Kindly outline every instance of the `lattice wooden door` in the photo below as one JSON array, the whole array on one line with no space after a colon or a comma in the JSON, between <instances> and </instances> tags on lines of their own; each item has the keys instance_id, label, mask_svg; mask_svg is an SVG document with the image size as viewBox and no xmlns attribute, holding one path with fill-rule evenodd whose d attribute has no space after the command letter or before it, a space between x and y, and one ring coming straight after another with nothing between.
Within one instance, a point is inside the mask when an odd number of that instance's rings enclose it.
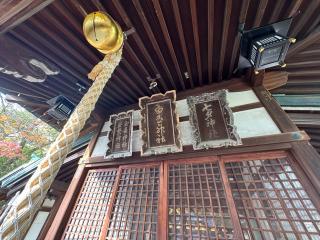
<instances>
[{"instance_id":1,"label":"lattice wooden door","mask_svg":"<svg viewBox=\"0 0 320 240\"><path fill-rule=\"evenodd\" d=\"M318 196L312 187L305 187L308 183L298 166L289 158L285 152L275 152L270 154L263 153L221 157L210 157L195 159L168 161L162 161L161 163L128 165L110 169L89 170L64 232L63 239L186 239L260 239L264 240L283 239L309 239L316 240L320 239L320 225L319 202Z\"/></svg>"}]
</instances>

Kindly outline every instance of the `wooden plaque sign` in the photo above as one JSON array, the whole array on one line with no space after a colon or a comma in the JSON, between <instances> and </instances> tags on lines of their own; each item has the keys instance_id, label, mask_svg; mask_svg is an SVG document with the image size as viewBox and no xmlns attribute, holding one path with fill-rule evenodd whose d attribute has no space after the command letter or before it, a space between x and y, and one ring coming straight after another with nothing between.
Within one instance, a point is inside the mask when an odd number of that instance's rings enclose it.
<instances>
[{"instance_id":1,"label":"wooden plaque sign","mask_svg":"<svg viewBox=\"0 0 320 240\"><path fill-rule=\"evenodd\" d=\"M151 97L144 97L139 99L139 107L140 105L142 119L141 120L140 125L142 140L142 146L141 155L144 156L174 152L178 152L182 151L182 144L180 140L178 126L178 117L175 111L176 107L175 103L176 95L175 91L169 91L164 94L156 94Z\"/></svg>"},{"instance_id":2,"label":"wooden plaque sign","mask_svg":"<svg viewBox=\"0 0 320 240\"><path fill-rule=\"evenodd\" d=\"M227 90L221 90L216 92L211 93L207 93L197 96L188 97L187 100L189 106L190 114L190 123L192 127L193 131L193 148L196 150L201 149L221 147L223 146L238 145L242 144L241 140L236 131L233 121L233 114L231 110L228 105L226 98Z\"/></svg>"},{"instance_id":3,"label":"wooden plaque sign","mask_svg":"<svg viewBox=\"0 0 320 240\"><path fill-rule=\"evenodd\" d=\"M110 128L109 137L108 148L106 154L106 158L116 158L123 157L132 156L132 138L133 126L132 117L133 111L126 112L120 113L116 115L111 115L109 120L110 124Z\"/></svg>"}]
</instances>

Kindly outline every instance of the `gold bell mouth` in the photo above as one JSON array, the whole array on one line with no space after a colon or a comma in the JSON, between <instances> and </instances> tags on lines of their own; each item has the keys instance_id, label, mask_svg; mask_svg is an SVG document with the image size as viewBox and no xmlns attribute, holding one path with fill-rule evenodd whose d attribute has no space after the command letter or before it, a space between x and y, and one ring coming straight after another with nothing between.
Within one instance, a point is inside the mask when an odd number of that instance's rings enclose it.
<instances>
[{"instance_id":1,"label":"gold bell mouth","mask_svg":"<svg viewBox=\"0 0 320 240\"><path fill-rule=\"evenodd\" d=\"M98 11L99 12L94 12L87 15L84 20L83 25L83 31L86 39L89 43L91 45L104 54L107 54L116 52L122 47L124 39L123 33L121 28L108 14Z\"/></svg>"}]
</instances>

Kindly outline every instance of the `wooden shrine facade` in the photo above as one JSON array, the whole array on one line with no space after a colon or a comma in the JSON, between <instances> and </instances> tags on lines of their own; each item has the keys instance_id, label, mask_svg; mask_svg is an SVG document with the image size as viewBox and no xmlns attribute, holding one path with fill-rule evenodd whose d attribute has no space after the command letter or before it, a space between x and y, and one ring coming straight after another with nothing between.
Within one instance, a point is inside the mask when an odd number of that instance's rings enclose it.
<instances>
[{"instance_id":1,"label":"wooden shrine facade","mask_svg":"<svg viewBox=\"0 0 320 240\"><path fill-rule=\"evenodd\" d=\"M318 239L320 232L320 204L319 200L320 186L320 158L317 152L309 143L309 137L304 131L300 131L262 85L252 87L242 80L238 79L184 92L177 95L176 106L182 151L141 156L142 143L141 136L141 117L137 104L108 114L106 121L100 124L100 130L89 145L90 157L80 164L45 239L201 239ZM242 143L216 148L194 149L190 124L191 119L187 104L187 97L200 95L205 92L216 92L222 89L228 90L226 98L233 115L234 124ZM111 115L129 111L132 116L132 154L117 158L107 158L111 133L114 129L109 121Z\"/></svg>"}]
</instances>

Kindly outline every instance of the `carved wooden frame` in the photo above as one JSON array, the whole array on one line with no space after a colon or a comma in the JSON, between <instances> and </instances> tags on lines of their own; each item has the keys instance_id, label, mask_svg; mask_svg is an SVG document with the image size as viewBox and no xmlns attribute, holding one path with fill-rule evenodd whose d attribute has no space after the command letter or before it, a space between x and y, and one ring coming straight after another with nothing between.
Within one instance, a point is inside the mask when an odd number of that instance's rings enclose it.
<instances>
[{"instance_id":1,"label":"carved wooden frame","mask_svg":"<svg viewBox=\"0 0 320 240\"><path fill-rule=\"evenodd\" d=\"M241 145L242 142L236 130L234 123L233 113L229 107L226 97L228 90L220 90L218 91L209 93L205 93L201 95L197 96L191 96L187 98L187 101L190 113L189 121L192 128L193 138L193 149L196 150L214 148L232 146ZM197 116L196 111L196 104L211 101L218 100L220 104L220 107L222 111L222 116L225 121L226 130L228 134L229 138L202 142L201 139Z\"/></svg>"},{"instance_id":2,"label":"carved wooden frame","mask_svg":"<svg viewBox=\"0 0 320 240\"><path fill-rule=\"evenodd\" d=\"M108 134L108 138L107 149L105 157L107 159L119 158L124 157L128 157L132 156L132 144L133 124L133 110L131 110L126 112L122 112L118 114L114 114L110 116L109 121L110 126L110 130ZM128 118L130 119L130 123L129 132L130 130L129 139L129 150L127 151L118 152L114 153L111 152L112 148L113 140L115 132L114 129L116 120L121 119L125 119L123 118Z\"/></svg>"},{"instance_id":3,"label":"carved wooden frame","mask_svg":"<svg viewBox=\"0 0 320 240\"><path fill-rule=\"evenodd\" d=\"M151 97L143 97L139 99L139 104L141 116L140 127L142 144L141 151L141 156L146 156L162 154L177 152L182 152L183 146L180 137L180 132L178 127L179 121L179 117L176 111L176 90L171 90L173 91L168 91L164 94L161 93L152 95ZM174 140L174 144L165 146L157 147L150 147L148 139L149 139L149 133L147 119L147 104L151 102L159 102L169 100L167 99L171 100L171 107L173 131Z\"/></svg>"}]
</instances>

